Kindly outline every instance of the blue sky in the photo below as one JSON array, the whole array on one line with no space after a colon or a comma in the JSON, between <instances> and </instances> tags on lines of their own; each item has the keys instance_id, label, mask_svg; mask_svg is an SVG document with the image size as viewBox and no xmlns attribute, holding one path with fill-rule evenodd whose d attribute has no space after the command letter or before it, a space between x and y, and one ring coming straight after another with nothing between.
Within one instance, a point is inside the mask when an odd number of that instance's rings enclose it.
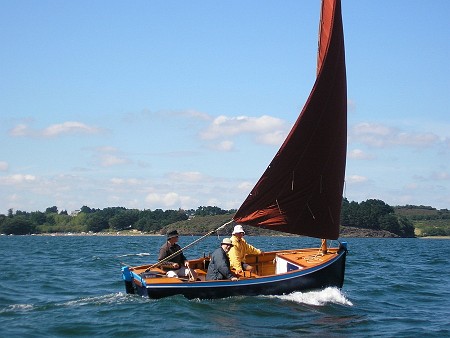
<instances>
[{"instance_id":1,"label":"blue sky","mask_svg":"<svg viewBox=\"0 0 450 338\"><path fill-rule=\"evenodd\" d=\"M34 211L56 205L58 209L72 211L84 205L94 208L117 206L141 209L174 209L213 205L226 209L239 207L280 146L308 96L315 79L319 1L131 1L0 1L0 213L6 213L8 209ZM449 1L342 0L347 65L349 126L345 197L358 202L371 198L380 199L391 205L420 204L450 209L450 46Z\"/></svg>"}]
</instances>

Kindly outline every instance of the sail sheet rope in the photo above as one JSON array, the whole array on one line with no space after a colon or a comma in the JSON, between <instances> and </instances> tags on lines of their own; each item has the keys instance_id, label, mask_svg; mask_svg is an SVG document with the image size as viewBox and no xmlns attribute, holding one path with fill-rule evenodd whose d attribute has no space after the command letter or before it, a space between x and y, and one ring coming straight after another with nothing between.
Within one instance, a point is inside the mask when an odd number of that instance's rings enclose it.
<instances>
[{"instance_id":1,"label":"sail sheet rope","mask_svg":"<svg viewBox=\"0 0 450 338\"><path fill-rule=\"evenodd\" d=\"M202 240L208 236L222 229L226 226L234 222L234 220L230 220L219 227L209 232L200 238L192 242L179 250L163 259L153 264L143 272L147 272L153 268L157 267L168 261L179 254L184 250L186 250Z\"/></svg>"}]
</instances>

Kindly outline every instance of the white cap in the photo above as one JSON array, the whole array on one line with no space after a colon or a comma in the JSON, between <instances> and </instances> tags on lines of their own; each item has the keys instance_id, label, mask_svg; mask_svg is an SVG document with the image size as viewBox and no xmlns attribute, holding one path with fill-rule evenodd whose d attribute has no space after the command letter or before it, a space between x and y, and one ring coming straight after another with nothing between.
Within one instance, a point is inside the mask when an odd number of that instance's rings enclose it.
<instances>
[{"instance_id":1,"label":"white cap","mask_svg":"<svg viewBox=\"0 0 450 338\"><path fill-rule=\"evenodd\" d=\"M177 275L174 271L169 271L166 273L167 277L173 278L178 276Z\"/></svg>"},{"instance_id":2,"label":"white cap","mask_svg":"<svg viewBox=\"0 0 450 338\"><path fill-rule=\"evenodd\" d=\"M233 230L232 234L241 233L245 233L244 229L243 229L242 225L236 225Z\"/></svg>"},{"instance_id":3,"label":"white cap","mask_svg":"<svg viewBox=\"0 0 450 338\"><path fill-rule=\"evenodd\" d=\"M224 238L221 243L221 245L224 245L233 246L232 240L229 238Z\"/></svg>"}]
</instances>

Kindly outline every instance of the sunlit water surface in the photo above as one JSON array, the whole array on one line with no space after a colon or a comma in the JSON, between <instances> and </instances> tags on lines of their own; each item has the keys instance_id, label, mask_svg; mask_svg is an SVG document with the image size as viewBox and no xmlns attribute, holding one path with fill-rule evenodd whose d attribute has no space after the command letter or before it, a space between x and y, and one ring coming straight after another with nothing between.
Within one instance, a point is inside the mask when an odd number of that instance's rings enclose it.
<instances>
[{"instance_id":1,"label":"sunlit water surface","mask_svg":"<svg viewBox=\"0 0 450 338\"><path fill-rule=\"evenodd\" d=\"M0 283L0 336L33 337L146 337L175 335L179 337L296 337L300 335L318 337L374 337L378 336L389 337L450 337L450 262L449 257L450 239L347 239L349 251L344 288L340 290L335 288L280 296L238 297L214 300L188 300L181 296L155 300L125 294L120 269L122 263L133 265L154 262L159 248L165 240L162 236L0 236L0 249L2 264ZM246 237L249 242L265 251L319 245L318 240L288 237ZM213 235L184 253L189 259L214 251L218 245L219 239ZM198 237L180 237L180 245L185 246Z\"/></svg>"}]
</instances>

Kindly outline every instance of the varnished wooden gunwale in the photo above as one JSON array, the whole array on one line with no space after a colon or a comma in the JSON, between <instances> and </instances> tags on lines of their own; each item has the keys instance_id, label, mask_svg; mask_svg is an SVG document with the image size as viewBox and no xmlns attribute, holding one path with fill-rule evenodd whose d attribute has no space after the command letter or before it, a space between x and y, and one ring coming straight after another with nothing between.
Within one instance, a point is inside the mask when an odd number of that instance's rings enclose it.
<instances>
[{"instance_id":1,"label":"varnished wooden gunwale","mask_svg":"<svg viewBox=\"0 0 450 338\"><path fill-rule=\"evenodd\" d=\"M337 248L328 249L327 254L322 254L320 248L310 248L306 249L302 249L286 250L267 252L261 255L247 255L246 262L255 268L255 273L244 272L235 275L240 279L250 279L270 276L275 274L275 258L278 256L302 268L307 269L323 264L336 256L337 252ZM151 268L150 272L155 274L150 278L146 278L144 273L148 269L150 265L145 265L129 268L137 275L141 275L143 278L135 278L135 283L142 284L143 279L147 285L156 284L187 283L200 283L204 282L204 277L207 271L206 267L209 261L209 257L203 257L193 260L189 260L191 268L195 270L200 277L202 277L200 281L193 281L186 278L167 277L165 270L158 268Z\"/></svg>"}]
</instances>

